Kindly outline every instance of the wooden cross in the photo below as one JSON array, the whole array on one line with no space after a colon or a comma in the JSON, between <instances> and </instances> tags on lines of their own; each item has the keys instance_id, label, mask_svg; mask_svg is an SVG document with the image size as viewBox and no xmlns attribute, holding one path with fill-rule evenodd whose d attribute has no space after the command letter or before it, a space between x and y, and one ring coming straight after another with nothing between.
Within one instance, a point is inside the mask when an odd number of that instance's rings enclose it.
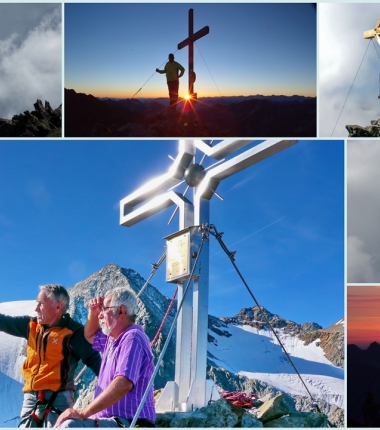
<instances>
[{"instance_id":1,"label":"wooden cross","mask_svg":"<svg viewBox=\"0 0 380 430\"><path fill-rule=\"evenodd\" d=\"M187 38L178 44L178 50L188 46L188 59L189 79L188 92L190 97L196 99L197 95L194 92L194 83L195 79L194 64L194 59L193 46L194 42L209 33L209 28L207 25L200 30L194 33L193 26L193 9L189 9L188 22L188 38Z\"/></svg>"},{"instance_id":2,"label":"wooden cross","mask_svg":"<svg viewBox=\"0 0 380 430\"><path fill-rule=\"evenodd\" d=\"M379 44L380 44L380 19L379 19L375 27L375 29L365 31L364 34L364 39L369 39L376 38Z\"/></svg>"}]
</instances>

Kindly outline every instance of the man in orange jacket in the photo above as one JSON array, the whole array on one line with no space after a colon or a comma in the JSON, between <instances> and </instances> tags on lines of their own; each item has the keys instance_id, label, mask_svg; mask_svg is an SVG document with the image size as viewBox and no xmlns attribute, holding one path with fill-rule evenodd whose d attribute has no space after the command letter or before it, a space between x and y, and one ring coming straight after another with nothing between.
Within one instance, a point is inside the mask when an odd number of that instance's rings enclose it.
<instances>
[{"instance_id":1,"label":"man in orange jacket","mask_svg":"<svg viewBox=\"0 0 380 430\"><path fill-rule=\"evenodd\" d=\"M0 330L8 334L27 339L26 357L22 369L22 374L25 380L25 384L23 388L24 398L21 414L21 421L19 427L53 427L60 412L74 405L74 374L80 359L97 374L99 374L101 358L98 352L94 351L84 336L84 327L72 319L68 313L70 298L65 288L59 285L50 284L41 287L37 298L36 317L24 316L13 317L0 314Z\"/></svg>"}]
</instances>

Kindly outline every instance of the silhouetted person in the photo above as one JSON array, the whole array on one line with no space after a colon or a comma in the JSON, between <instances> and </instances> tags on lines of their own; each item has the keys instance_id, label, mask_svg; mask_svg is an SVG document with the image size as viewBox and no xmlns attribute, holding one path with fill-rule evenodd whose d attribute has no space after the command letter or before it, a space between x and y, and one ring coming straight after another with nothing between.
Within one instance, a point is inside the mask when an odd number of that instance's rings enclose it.
<instances>
[{"instance_id":1,"label":"silhouetted person","mask_svg":"<svg viewBox=\"0 0 380 430\"><path fill-rule=\"evenodd\" d=\"M185 70L183 66L174 60L174 54L170 53L168 57L169 61L166 64L163 70L156 69L156 73L157 72L161 74L166 74L170 103L170 107L175 108L178 98L179 82L179 78L183 76Z\"/></svg>"}]
</instances>

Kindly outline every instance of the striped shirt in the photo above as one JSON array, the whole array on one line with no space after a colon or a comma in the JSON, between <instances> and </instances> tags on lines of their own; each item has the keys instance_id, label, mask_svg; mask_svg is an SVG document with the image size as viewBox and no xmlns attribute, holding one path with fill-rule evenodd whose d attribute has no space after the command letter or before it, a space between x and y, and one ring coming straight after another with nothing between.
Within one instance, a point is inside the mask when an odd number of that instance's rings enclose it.
<instances>
[{"instance_id":1,"label":"striped shirt","mask_svg":"<svg viewBox=\"0 0 380 430\"><path fill-rule=\"evenodd\" d=\"M144 332L141 326L137 325L132 325L119 335L116 341L106 335L100 330L96 333L93 344L93 349L103 353L101 367L97 386L95 390L94 399L101 394L108 386L113 379L118 376L123 376L129 379L134 385L133 389L111 406L95 414L94 417L99 418L103 418L117 416L132 420L138 408L154 370L153 358L148 337ZM153 385L138 418L145 418L155 422L155 415Z\"/></svg>"}]
</instances>

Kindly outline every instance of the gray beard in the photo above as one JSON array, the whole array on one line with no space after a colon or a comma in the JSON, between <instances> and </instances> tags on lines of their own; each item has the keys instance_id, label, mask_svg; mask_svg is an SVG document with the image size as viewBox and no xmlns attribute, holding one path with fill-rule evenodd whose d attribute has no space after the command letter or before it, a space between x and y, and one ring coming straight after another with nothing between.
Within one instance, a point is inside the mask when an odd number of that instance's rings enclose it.
<instances>
[{"instance_id":1,"label":"gray beard","mask_svg":"<svg viewBox=\"0 0 380 430\"><path fill-rule=\"evenodd\" d=\"M106 327L105 325L101 325L101 329L104 335L105 334L107 336L111 335L110 334L114 329L118 321L114 320L110 327Z\"/></svg>"}]
</instances>

